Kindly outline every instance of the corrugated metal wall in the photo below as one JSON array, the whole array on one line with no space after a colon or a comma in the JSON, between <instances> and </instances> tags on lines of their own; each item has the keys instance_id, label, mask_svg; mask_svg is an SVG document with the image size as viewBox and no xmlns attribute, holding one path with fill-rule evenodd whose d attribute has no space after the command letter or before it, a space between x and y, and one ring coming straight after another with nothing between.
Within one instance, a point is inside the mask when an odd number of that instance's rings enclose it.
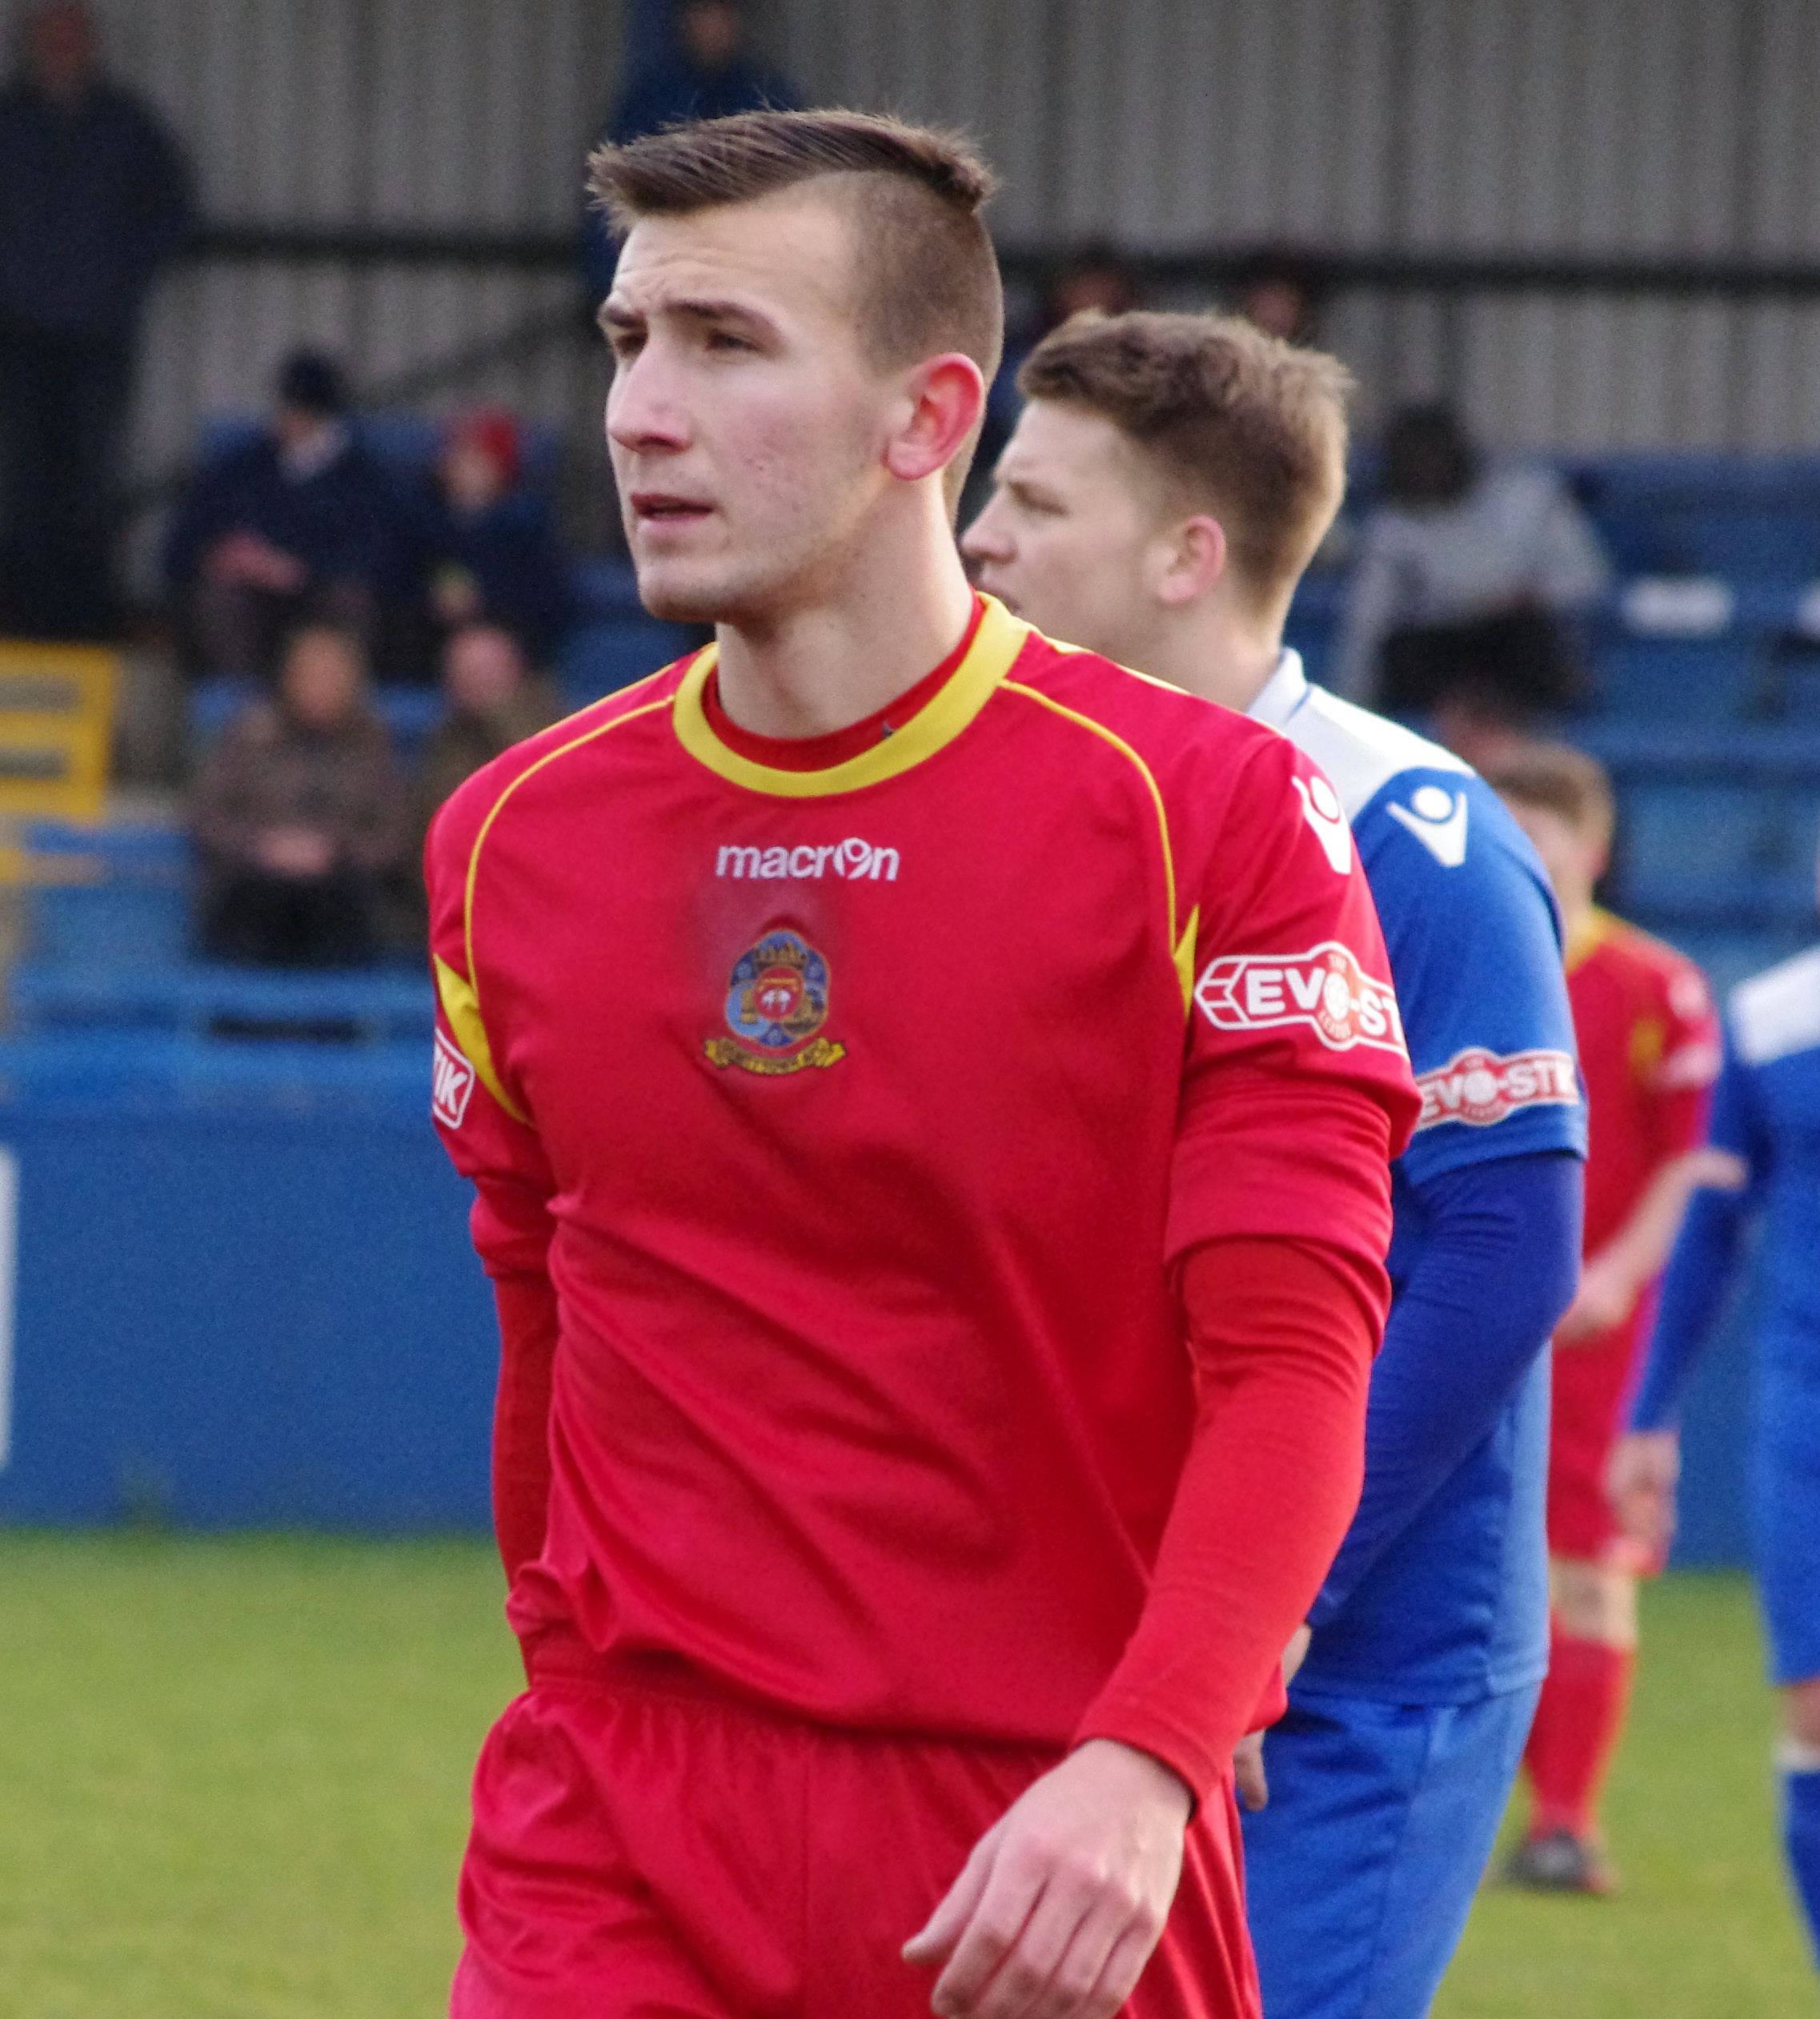
<instances>
[{"instance_id":1,"label":"corrugated metal wall","mask_svg":"<svg viewBox=\"0 0 1820 2019\"><path fill-rule=\"evenodd\" d=\"M1005 243L1033 247L1112 238L1157 251L1272 239L1357 249L1820 256L1820 151L1809 145L1810 107L1820 98L1820 5L1814 0L770 0L766 35L811 96L960 122L980 137L1007 179L995 220ZM575 219L582 149L615 89L623 8L610 0L99 0L114 66L158 103L193 151L207 214L222 222L562 229ZM1820 307L1481 297L1453 304L1355 291L1330 305L1325 334L1359 372L1369 404L1449 383L1493 439L1522 444L1820 444ZM563 301L562 275L391 267L357 271L270 263L184 270L161 284L148 335L137 461L157 468L182 452L201 411L255 403L276 356L305 338L340 347L369 383L468 347ZM590 436L596 427L600 366L579 343L559 343L474 385ZM0 0L0 29L18 20L25 0Z\"/></svg>"},{"instance_id":2,"label":"corrugated metal wall","mask_svg":"<svg viewBox=\"0 0 1820 2019\"><path fill-rule=\"evenodd\" d=\"M1008 242L1056 244L1111 238L1157 251L1275 239L1361 250L1820 257L1820 152L1811 145L1811 108L1820 96L1820 7L1812 0L784 0L783 51L815 94L960 122L979 134L1008 178L996 219ZM1356 293L1334 303L1325 329L1376 402L1452 385L1493 437L1526 444L1712 444L1765 448L1820 441L1820 307L1484 298L1452 306Z\"/></svg>"}]
</instances>

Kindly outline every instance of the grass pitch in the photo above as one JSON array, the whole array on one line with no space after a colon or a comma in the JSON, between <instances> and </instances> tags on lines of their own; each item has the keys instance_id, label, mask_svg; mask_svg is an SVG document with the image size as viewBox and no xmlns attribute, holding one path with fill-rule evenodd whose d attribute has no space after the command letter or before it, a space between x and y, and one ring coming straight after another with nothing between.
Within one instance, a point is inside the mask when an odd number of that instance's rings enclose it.
<instances>
[{"instance_id":1,"label":"grass pitch","mask_svg":"<svg viewBox=\"0 0 1820 2019\"><path fill-rule=\"evenodd\" d=\"M517 1686L516 1655L500 1620L500 1576L486 1543L379 1544L309 1539L202 1539L136 1534L62 1537L0 1533L0 2016L27 2019L437 2019L457 1949L452 1901L471 1762L491 1718ZM1614 1850L1629 1885L1617 1901L1537 1899L1487 1889L1437 2008L1436 2019L1813 2019L1816 1993L1780 1874L1766 1755L1773 1718L1746 1587L1737 1578L1676 1578L1649 1593L1636 1716L1608 1805Z\"/></svg>"},{"instance_id":2,"label":"grass pitch","mask_svg":"<svg viewBox=\"0 0 1820 2019\"><path fill-rule=\"evenodd\" d=\"M1764 1681L1760 1634L1747 1583L1738 1575L1682 1574L1666 1578L1644 1592L1642 1650L1631 1720L1605 1803L1606 1832L1624 1889L1607 1901L1528 1895L1490 1880L1481 1892L1460 1951L1433 2009L1437 2019L1815 2019L1820 1997L1796 1910L1785 1885L1770 1756L1776 1723L1773 1695ZM1518 1795L1499 1857L1525 1804Z\"/></svg>"}]
</instances>

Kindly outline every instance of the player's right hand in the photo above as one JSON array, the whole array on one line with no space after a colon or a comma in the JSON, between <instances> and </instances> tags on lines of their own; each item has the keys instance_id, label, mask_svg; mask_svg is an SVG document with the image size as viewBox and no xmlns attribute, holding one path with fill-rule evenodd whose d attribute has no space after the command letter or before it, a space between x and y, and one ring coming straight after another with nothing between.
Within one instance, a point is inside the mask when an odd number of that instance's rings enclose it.
<instances>
[{"instance_id":1,"label":"player's right hand","mask_svg":"<svg viewBox=\"0 0 1820 2019\"><path fill-rule=\"evenodd\" d=\"M1192 1796L1177 1775L1144 1752L1108 1740L1091 1740L1032 1784L976 1845L963 1871L923 1929L904 1947L904 1959L914 1965L944 1965L932 1993L932 2009L943 2019L1112 2019L1128 1997L1162 1933L1179 1880Z\"/></svg>"},{"instance_id":2,"label":"player's right hand","mask_svg":"<svg viewBox=\"0 0 1820 2019\"><path fill-rule=\"evenodd\" d=\"M1675 1492L1679 1471L1678 1436L1675 1431L1631 1431L1621 1437L1614 1447L1606 1473L1606 1493L1619 1524L1629 1535L1656 1553L1666 1549L1676 1527Z\"/></svg>"}]
</instances>

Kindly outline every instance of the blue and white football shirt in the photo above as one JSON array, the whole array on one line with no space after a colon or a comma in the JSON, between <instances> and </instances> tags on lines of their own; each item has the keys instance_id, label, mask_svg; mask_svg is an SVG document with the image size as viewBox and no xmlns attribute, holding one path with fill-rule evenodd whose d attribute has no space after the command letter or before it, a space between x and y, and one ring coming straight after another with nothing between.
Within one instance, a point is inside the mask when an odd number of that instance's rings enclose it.
<instances>
[{"instance_id":1,"label":"blue and white football shirt","mask_svg":"<svg viewBox=\"0 0 1820 2019\"><path fill-rule=\"evenodd\" d=\"M1586 1126L1555 905L1539 859L1502 802L1467 765L1437 745L1311 685L1290 651L1249 712L1289 737L1322 768L1348 817L1379 911L1423 1110L1415 1137L1393 1169L1394 1229L1389 1264L1394 1294L1408 1279L1432 1238L1420 1194L1427 1182L1482 1162L1549 1152L1585 1156ZM1436 1491L1415 1506L1397 1506L1394 1488L1368 1475L1365 1503L1309 1620L1317 1630L1298 1688L1429 1704L1461 1703L1537 1680L1546 1668L1548 1597L1544 1513L1549 1416L1549 1359L1539 1339L1535 1361L1489 1434ZM1475 1350L1469 1329L1457 1340L1461 1357Z\"/></svg>"}]
</instances>

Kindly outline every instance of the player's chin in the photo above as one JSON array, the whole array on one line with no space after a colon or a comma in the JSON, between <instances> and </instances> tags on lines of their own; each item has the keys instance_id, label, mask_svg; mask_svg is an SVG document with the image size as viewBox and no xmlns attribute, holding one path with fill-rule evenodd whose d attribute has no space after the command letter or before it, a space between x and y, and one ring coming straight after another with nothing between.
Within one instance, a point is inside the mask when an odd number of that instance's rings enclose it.
<instances>
[{"instance_id":1,"label":"player's chin","mask_svg":"<svg viewBox=\"0 0 1820 2019\"><path fill-rule=\"evenodd\" d=\"M692 624L714 623L724 612L727 599L725 585L708 577L703 572L665 559L634 559L639 599L650 616L663 620Z\"/></svg>"}]
</instances>

